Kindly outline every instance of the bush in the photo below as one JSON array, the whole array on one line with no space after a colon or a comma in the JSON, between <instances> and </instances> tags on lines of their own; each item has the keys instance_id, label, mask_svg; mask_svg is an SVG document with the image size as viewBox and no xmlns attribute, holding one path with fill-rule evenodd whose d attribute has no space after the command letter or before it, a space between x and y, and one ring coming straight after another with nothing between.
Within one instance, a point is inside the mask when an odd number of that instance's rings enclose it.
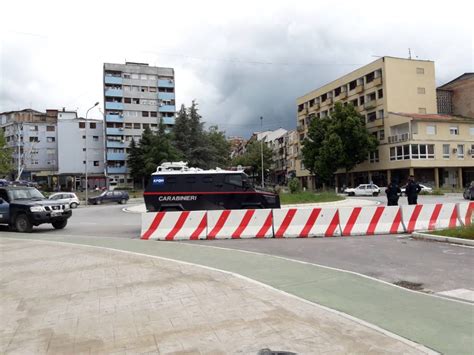
<instances>
[{"instance_id":1,"label":"bush","mask_svg":"<svg viewBox=\"0 0 474 355\"><path fill-rule=\"evenodd\" d=\"M289 181L288 185L290 192L290 193L295 194L293 193L298 193L301 189L299 181L297 178L293 178Z\"/></svg>"}]
</instances>

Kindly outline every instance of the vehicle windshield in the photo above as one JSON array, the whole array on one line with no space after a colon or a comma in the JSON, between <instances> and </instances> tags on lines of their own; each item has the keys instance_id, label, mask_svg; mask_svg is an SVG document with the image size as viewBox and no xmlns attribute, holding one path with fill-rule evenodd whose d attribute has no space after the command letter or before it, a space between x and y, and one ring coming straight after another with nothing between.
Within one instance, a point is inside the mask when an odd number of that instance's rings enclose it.
<instances>
[{"instance_id":1,"label":"vehicle windshield","mask_svg":"<svg viewBox=\"0 0 474 355\"><path fill-rule=\"evenodd\" d=\"M9 191L8 192L9 196L12 201L15 200L38 200L45 199L44 195L35 188L24 188L22 189L13 189Z\"/></svg>"}]
</instances>

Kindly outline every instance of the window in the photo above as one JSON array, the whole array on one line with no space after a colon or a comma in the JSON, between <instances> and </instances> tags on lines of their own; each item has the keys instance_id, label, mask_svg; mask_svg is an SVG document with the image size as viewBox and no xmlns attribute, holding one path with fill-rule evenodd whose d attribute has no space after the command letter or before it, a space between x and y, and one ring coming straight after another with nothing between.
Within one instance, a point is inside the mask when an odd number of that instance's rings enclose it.
<instances>
[{"instance_id":1,"label":"window","mask_svg":"<svg viewBox=\"0 0 474 355\"><path fill-rule=\"evenodd\" d=\"M405 145L393 147L390 148L390 160L398 160L419 159L434 159L435 156L434 151L434 144L413 144L411 145Z\"/></svg>"},{"instance_id":2,"label":"window","mask_svg":"<svg viewBox=\"0 0 474 355\"><path fill-rule=\"evenodd\" d=\"M39 142L39 141L38 137L29 137L29 141L32 142Z\"/></svg>"},{"instance_id":3,"label":"window","mask_svg":"<svg viewBox=\"0 0 474 355\"><path fill-rule=\"evenodd\" d=\"M136 129L140 129L141 128L141 124L139 123L134 123L133 125L134 127L132 128Z\"/></svg>"},{"instance_id":4,"label":"window","mask_svg":"<svg viewBox=\"0 0 474 355\"><path fill-rule=\"evenodd\" d=\"M375 111L373 112L371 112L367 114L367 122L372 122L376 120L377 119L377 115Z\"/></svg>"},{"instance_id":5,"label":"window","mask_svg":"<svg viewBox=\"0 0 474 355\"><path fill-rule=\"evenodd\" d=\"M471 144L471 158L474 158L474 144Z\"/></svg>"},{"instance_id":6,"label":"window","mask_svg":"<svg viewBox=\"0 0 474 355\"><path fill-rule=\"evenodd\" d=\"M375 76L374 73L374 72L370 73L365 76L366 83L369 83L373 81Z\"/></svg>"},{"instance_id":7,"label":"window","mask_svg":"<svg viewBox=\"0 0 474 355\"><path fill-rule=\"evenodd\" d=\"M47 126L46 129L46 131L50 132L54 132L55 130L55 126Z\"/></svg>"},{"instance_id":8,"label":"window","mask_svg":"<svg viewBox=\"0 0 474 355\"><path fill-rule=\"evenodd\" d=\"M429 135L435 135L436 133L436 125L427 125L426 128L426 134Z\"/></svg>"},{"instance_id":9,"label":"window","mask_svg":"<svg viewBox=\"0 0 474 355\"><path fill-rule=\"evenodd\" d=\"M379 151L377 150L375 151L370 153L369 156L369 161L370 163L374 163L379 162Z\"/></svg>"},{"instance_id":10,"label":"window","mask_svg":"<svg viewBox=\"0 0 474 355\"><path fill-rule=\"evenodd\" d=\"M157 117L157 112L153 111L151 112L150 113L150 117Z\"/></svg>"},{"instance_id":11,"label":"window","mask_svg":"<svg viewBox=\"0 0 474 355\"><path fill-rule=\"evenodd\" d=\"M85 129L85 122L79 122L79 128L81 129Z\"/></svg>"},{"instance_id":12,"label":"window","mask_svg":"<svg viewBox=\"0 0 474 355\"><path fill-rule=\"evenodd\" d=\"M355 89L357 85L357 81L355 79L353 82L352 80L349 84L349 90L351 90Z\"/></svg>"},{"instance_id":13,"label":"window","mask_svg":"<svg viewBox=\"0 0 474 355\"><path fill-rule=\"evenodd\" d=\"M358 101L359 100L355 99L351 101L351 104L355 107L359 106L358 105Z\"/></svg>"},{"instance_id":14,"label":"window","mask_svg":"<svg viewBox=\"0 0 474 355\"><path fill-rule=\"evenodd\" d=\"M470 135L473 136L474 136L474 126L471 126L469 129Z\"/></svg>"},{"instance_id":15,"label":"window","mask_svg":"<svg viewBox=\"0 0 474 355\"><path fill-rule=\"evenodd\" d=\"M128 129L132 129L132 123L125 123L125 128Z\"/></svg>"},{"instance_id":16,"label":"window","mask_svg":"<svg viewBox=\"0 0 474 355\"><path fill-rule=\"evenodd\" d=\"M143 129L145 129L149 128L150 125L145 123L143 125Z\"/></svg>"},{"instance_id":17,"label":"window","mask_svg":"<svg viewBox=\"0 0 474 355\"><path fill-rule=\"evenodd\" d=\"M142 117L149 117L149 112L147 111L142 111Z\"/></svg>"},{"instance_id":18,"label":"window","mask_svg":"<svg viewBox=\"0 0 474 355\"><path fill-rule=\"evenodd\" d=\"M378 113L378 117L379 119L383 119L384 117L384 110L379 110Z\"/></svg>"},{"instance_id":19,"label":"window","mask_svg":"<svg viewBox=\"0 0 474 355\"><path fill-rule=\"evenodd\" d=\"M140 99L136 98L132 98L132 103L135 104L140 104Z\"/></svg>"},{"instance_id":20,"label":"window","mask_svg":"<svg viewBox=\"0 0 474 355\"><path fill-rule=\"evenodd\" d=\"M445 159L449 159L450 157L450 145L448 144L443 144L443 158Z\"/></svg>"},{"instance_id":21,"label":"window","mask_svg":"<svg viewBox=\"0 0 474 355\"><path fill-rule=\"evenodd\" d=\"M383 89L379 89L378 92L378 97L379 99L383 98Z\"/></svg>"},{"instance_id":22,"label":"window","mask_svg":"<svg viewBox=\"0 0 474 355\"><path fill-rule=\"evenodd\" d=\"M131 79L136 79L134 80L139 79L139 75L137 74L131 74Z\"/></svg>"},{"instance_id":23,"label":"window","mask_svg":"<svg viewBox=\"0 0 474 355\"><path fill-rule=\"evenodd\" d=\"M86 163L86 161L83 161L83 165L87 164Z\"/></svg>"},{"instance_id":24,"label":"window","mask_svg":"<svg viewBox=\"0 0 474 355\"><path fill-rule=\"evenodd\" d=\"M31 131L38 131L38 126L30 126L29 129Z\"/></svg>"},{"instance_id":25,"label":"window","mask_svg":"<svg viewBox=\"0 0 474 355\"><path fill-rule=\"evenodd\" d=\"M96 129L96 123L90 123L89 126L90 129Z\"/></svg>"},{"instance_id":26,"label":"window","mask_svg":"<svg viewBox=\"0 0 474 355\"><path fill-rule=\"evenodd\" d=\"M363 105L364 103L364 96L360 96L359 99L359 105Z\"/></svg>"},{"instance_id":27,"label":"window","mask_svg":"<svg viewBox=\"0 0 474 355\"><path fill-rule=\"evenodd\" d=\"M459 135L459 127L457 126L450 126L450 135Z\"/></svg>"},{"instance_id":28,"label":"window","mask_svg":"<svg viewBox=\"0 0 474 355\"><path fill-rule=\"evenodd\" d=\"M123 88L124 91L131 91L131 86L127 85L124 85Z\"/></svg>"},{"instance_id":29,"label":"window","mask_svg":"<svg viewBox=\"0 0 474 355\"><path fill-rule=\"evenodd\" d=\"M376 92L373 92L367 95L367 101L371 101L376 100Z\"/></svg>"},{"instance_id":30,"label":"window","mask_svg":"<svg viewBox=\"0 0 474 355\"><path fill-rule=\"evenodd\" d=\"M50 143L55 142L55 137L47 137L47 142Z\"/></svg>"},{"instance_id":31,"label":"window","mask_svg":"<svg viewBox=\"0 0 474 355\"><path fill-rule=\"evenodd\" d=\"M99 165L99 161L94 161L93 164L94 166L98 167Z\"/></svg>"},{"instance_id":32,"label":"window","mask_svg":"<svg viewBox=\"0 0 474 355\"><path fill-rule=\"evenodd\" d=\"M457 147L457 158L459 159L463 159L464 157L464 145L462 144L458 144Z\"/></svg>"},{"instance_id":33,"label":"window","mask_svg":"<svg viewBox=\"0 0 474 355\"><path fill-rule=\"evenodd\" d=\"M421 114L426 114L426 108L421 107L419 108L418 109L418 113Z\"/></svg>"},{"instance_id":34,"label":"window","mask_svg":"<svg viewBox=\"0 0 474 355\"><path fill-rule=\"evenodd\" d=\"M97 136L93 136L93 141L99 142L97 141L99 141L99 137Z\"/></svg>"},{"instance_id":35,"label":"window","mask_svg":"<svg viewBox=\"0 0 474 355\"><path fill-rule=\"evenodd\" d=\"M423 87L418 87L417 89L417 93L420 94L425 94L425 88Z\"/></svg>"},{"instance_id":36,"label":"window","mask_svg":"<svg viewBox=\"0 0 474 355\"><path fill-rule=\"evenodd\" d=\"M56 153L56 149L48 148L47 150L47 154L50 155L55 155Z\"/></svg>"},{"instance_id":37,"label":"window","mask_svg":"<svg viewBox=\"0 0 474 355\"><path fill-rule=\"evenodd\" d=\"M385 139L385 137L384 130L380 130L379 133L379 139L381 140Z\"/></svg>"},{"instance_id":38,"label":"window","mask_svg":"<svg viewBox=\"0 0 474 355\"><path fill-rule=\"evenodd\" d=\"M126 79L130 79L131 77L131 75L127 73L123 73L123 78Z\"/></svg>"},{"instance_id":39,"label":"window","mask_svg":"<svg viewBox=\"0 0 474 355\"><path fill-rule=\"evenodd\" d=\"M424 74L424 68L416 68L416 73L419 74Z\"/></svg>"},{"instance_id":40,"label":"window","mask_svg":"<svg viewBox=\"0 0 474 355\"><path fill-rule=\"evenodd\" d=\"M148 87L141 87L141 92L148 92Z\"/></svg>"},{"instance_id":41,"label":"window","mask_svg":"<svg viewBox=\"0 0 474 355\"><path fill-rule=\"evenodd\" d=\"M157 88L155 87L149 87L149 92L157 92Z\"/></svg>"},{"instance_id":42,"label":"window","mask_svg":"<svg viewBox=\"0 0 474 355\"><path fill-rule=\"evenodd\" d=\"M86 150L86 148L81 149L85 152Z\"/></svg>"},{"instance_id":43,"label":"window","mask_svg":"<svg viewBox=\"0 0 474 355\"><path fill-rule=\"evenodd\" d=\"M141 80L147 80L148 78L149 77L145 74L141 74L140 77Z\"/></svg>"},{"instance_id":44,"label":"window","mask_svg":"<svg viewBox=\"0 0 474 355\"><path fill-rule=\"evenodd\" d=\"M242 176L240 175L227 175L225 178L225 182L228 184L240 187L242 187Z\"/></svg>"},{"instance_id":45,"label":"window","mask_svg":"<svg viewBox=\"0 0 474 355\"><path fill-rule=\"evenodd\" d=\"M129 104L131 104L131 98L125 97L124 99L124 103Z\"/></svg>"}]
</instances>

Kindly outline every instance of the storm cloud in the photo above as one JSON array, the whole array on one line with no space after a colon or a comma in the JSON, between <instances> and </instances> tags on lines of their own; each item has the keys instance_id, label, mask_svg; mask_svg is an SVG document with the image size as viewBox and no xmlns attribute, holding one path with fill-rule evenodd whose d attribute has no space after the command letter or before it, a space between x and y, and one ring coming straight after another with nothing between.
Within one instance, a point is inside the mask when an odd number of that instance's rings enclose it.
<instances>
[{"instance_id":1,"label":"storm cloud","mask_svg":"<svg viewBox=\"0 0 474 355\"><path fill-rule=\"evenodd\" d=\"M438 85L473 69L473 26L470 17L473 5L466 1L451 1L449 8L429 2L400 1L394 6L378 1L341 2L337 4L311 2L245 1L234 3L204 1L196 2L176 1L172 3L137 1L83 2L74 5L57 2L30 2L28 6L17 4L4 5L9 11L2 24L0 112L30 107L40 110L65 107L83 114L95 101L102 101L102 63L135 61L175 68L177 107L197 99L203 119L208 124L216 124L228 134L248 136L254 131L260 130L260 116L263 116L264 129L296 127L296 98L383 55L406 57L410 47L414 58L435 60ZM101 113L91 111L91 116L99 118Z\"/></svg>"}]
</instances>

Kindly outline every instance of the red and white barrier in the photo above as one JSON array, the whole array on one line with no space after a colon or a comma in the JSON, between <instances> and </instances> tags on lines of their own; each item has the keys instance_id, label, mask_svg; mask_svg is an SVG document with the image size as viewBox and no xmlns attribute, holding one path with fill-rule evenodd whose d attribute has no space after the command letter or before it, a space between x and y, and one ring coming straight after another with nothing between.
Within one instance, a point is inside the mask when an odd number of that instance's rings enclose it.
<instances>
[{"instance_id":1,"label":"red and white barrier","mask_svg":"<svg viewBox=\"0 0 474 355\"><path fill-rule=\"evenodd\" d=\"M464 225L471 225L474 221L473 222L474 216L474 202L464 202L456 204L458 205L458 216L463 226Z\"/></svg>"},{"instance_id":2,"label":"red and white barrier","mask_svg":"<svg viewBox=\"0 0 474 355\"><path fill-rule=\"evenodd\" d=\"M321 236L325 237L340 236L338 208L297 208L273 210L274 228L274 234L275 238L302 237L310 237Z\"/></svg>"},{"instance_id":3,"label":"red and white barrier","mask_svg":"<svg viewBox=\"0 0 474 355\"><path fill-rule=\"evenodd\" d=\"M410 205L402 206L402 218L406 232L411 233L414 231L418 231L439 229L448 228L453 228L460 225L458 217L458 210L456 204L452 203L448 203L444 204L436 204L414 205Z\"/></svg>"},{"instance_id":4,"label":"red and white barrier","mask_svg":"<svg viewBox=\"0 0 474 355\"><path fill-rule=\"evenodd\" d=\"M339 208L340 226L343 236L361 235L390 234L404 233L402 222L400 207L396 206L368 206L366 207L353 207Z\"/></svg>"},{"instance_id":5,"label":"red and white barrier","mask_svg":"<svg viewBox=\"0 0 474 355\"><path fill-rule=\"evenodd\" d=\"M141 239L166 240L187 240L206 239L207 215L207 211L183 211L181 212L168 212L146 213L142 213L142 234Z\"/></svg>"},{"instance_id":6,"label":"red and white barrier","mask_svg":"<svg viewBox=\"0 0 474 355\"><path fill-rule=\"evenodd\" d=\"M250 209L248 210L230 210L208 211L208 218L207 239L231 239L248 238L268 238L273 237L272 222L272 209L260 209L258 210Z\"/></svg>"}]
</instances>

